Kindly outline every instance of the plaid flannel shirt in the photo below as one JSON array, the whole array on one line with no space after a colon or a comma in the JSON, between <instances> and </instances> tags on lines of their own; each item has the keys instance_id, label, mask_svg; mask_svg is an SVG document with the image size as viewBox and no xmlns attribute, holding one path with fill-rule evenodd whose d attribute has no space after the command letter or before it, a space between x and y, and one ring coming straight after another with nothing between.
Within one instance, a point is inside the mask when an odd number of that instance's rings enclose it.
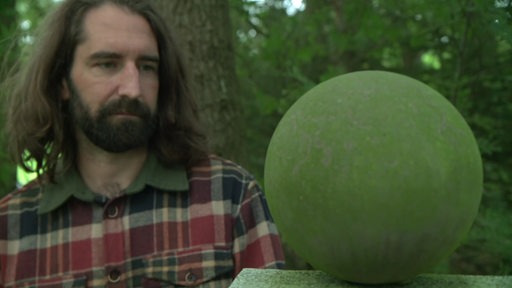
<instances>
[{"instance_id":1,"label":"plaid flannel shirt","mask_svg":"<svg viewBox=\"0 0 512 288\"><path fill-rule=\"evenodd\" d=\"M119 197L108 199L93 193L87 189L78 173L74 170L68 173L55 184L47 184L42 187L32 184L10 194L0 201L0 287L167 287L182 286L205 287L227 287L242 268L283 268L284 258L279 237L271 217L261 188L249 174L234 163L215 157L190 169L179 168L169 169L159 164L155 157L151 156L137 178Z\"/></svg>"}]
</instances>

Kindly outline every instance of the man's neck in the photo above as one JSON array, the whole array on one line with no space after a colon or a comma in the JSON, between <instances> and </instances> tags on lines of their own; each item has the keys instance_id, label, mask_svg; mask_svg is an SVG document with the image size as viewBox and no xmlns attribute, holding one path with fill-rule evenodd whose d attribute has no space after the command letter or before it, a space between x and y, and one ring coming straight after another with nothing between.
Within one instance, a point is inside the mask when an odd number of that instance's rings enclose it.
<instances>
[{"instance_id":1,"label":"man's neck","mask_svg":"<svg viewBox=\"0 0 512 288\"><path fill-rule=\"evenodd\" d=\"M77 168L80 173L82 178L85 183L92 191L106 196L112 198L121 194L123 190L129 186L135 179L140 172L145 162L148 155L148 151L146 147L136 149L121 153L110 153L96 147L87 147L83 144L78 146L77 164Z\"/></svg>"}]
</instances>

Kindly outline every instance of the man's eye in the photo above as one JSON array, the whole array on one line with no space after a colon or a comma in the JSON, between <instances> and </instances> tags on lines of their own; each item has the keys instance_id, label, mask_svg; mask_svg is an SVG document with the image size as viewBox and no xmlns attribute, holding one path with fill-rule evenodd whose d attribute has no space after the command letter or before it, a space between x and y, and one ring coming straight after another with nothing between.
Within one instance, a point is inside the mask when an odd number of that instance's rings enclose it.
<instances>
[{"instance_id":1,"label":"man's eye","mask_svg":"<svg viewBox=\"0 0 512 288\"><path fill-rule=\"evenodd\" d=\"M98 66L100 68L108 70L116 69L117 68L117 64L114 62L110 62L111 61L107 62L100 62L95 65Z\"/></svg>"},{"instance_id":2,"label":"man's eye","mask_svg":"<svg viewBox=\"0 0 512 288\"><path fill-rule=\"evenodd\" d=\"M140 71L149 72L157 72L158 70L158 66L157 64L149 63L142 63L144 64L140 64L139 67Z\"/></svg>"}]
</instances>

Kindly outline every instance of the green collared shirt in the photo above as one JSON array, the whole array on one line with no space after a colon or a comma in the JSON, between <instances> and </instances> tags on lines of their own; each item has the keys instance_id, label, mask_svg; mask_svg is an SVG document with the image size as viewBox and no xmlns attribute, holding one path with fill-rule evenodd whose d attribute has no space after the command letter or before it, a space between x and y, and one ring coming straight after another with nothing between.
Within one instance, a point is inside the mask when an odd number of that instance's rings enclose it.
<instances>
[{"instance_id":1,"label":"green collared shirt","mask_svg":"<svg viewBox=\"0 0 512 288\"><path fill-rule=\"evenodd\" d=\"M189 185L185 167L181 166L167 167L163 166L157 159L155 155L150 154L141 171L134 181L123 191L123 194L134 194L142 191L146 184L162 190L173 191L188 191ZM90 190L85 184L79 173L75 168L69 171L57 179L57 183L51 183L44 186L38 214L43 214L52 211L60 206L73 196L83 201L92 202L98 194Z\"/></svg>"}]
</instances>

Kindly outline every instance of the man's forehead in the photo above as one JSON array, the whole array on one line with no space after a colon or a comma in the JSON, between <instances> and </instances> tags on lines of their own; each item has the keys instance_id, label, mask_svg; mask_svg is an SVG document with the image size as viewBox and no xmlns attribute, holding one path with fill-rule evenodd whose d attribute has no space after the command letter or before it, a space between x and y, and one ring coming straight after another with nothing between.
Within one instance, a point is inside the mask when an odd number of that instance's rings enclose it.
<instances>
[{"instance_id":1,"label":"man's forehead","mask_svg":"<svg viewBox=\"0 0 512 288\"><path fill-rule=\"evenodd\" d=\"M152 54L158 54L158 45L152 29L146 19L125 7L107 3L88 11L84 18L83 27L83 40L81 44L91 46L90 48L94 50L117 49L125 49L137 51L139 50Z\"/></svg>"}]
</instances>

